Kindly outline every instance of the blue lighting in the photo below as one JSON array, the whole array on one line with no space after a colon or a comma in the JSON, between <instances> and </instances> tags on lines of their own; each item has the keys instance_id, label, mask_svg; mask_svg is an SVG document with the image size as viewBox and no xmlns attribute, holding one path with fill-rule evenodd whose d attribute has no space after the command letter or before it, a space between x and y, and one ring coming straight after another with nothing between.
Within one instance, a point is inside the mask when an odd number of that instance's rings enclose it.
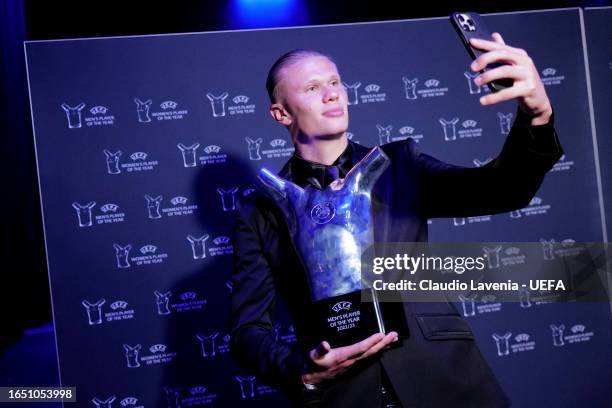
<instances>
[{"instance_id":1,"label":"blue lighting","mask_svg":"<svg viewBox=\"0 0 612 408\"><path fill-rule=\"evenodd\" d=\"M230 4L228 20L232 28L256 28L303 25L308 24L306 9L303 0L231 0Z\"/></svg>"}]
</instances>

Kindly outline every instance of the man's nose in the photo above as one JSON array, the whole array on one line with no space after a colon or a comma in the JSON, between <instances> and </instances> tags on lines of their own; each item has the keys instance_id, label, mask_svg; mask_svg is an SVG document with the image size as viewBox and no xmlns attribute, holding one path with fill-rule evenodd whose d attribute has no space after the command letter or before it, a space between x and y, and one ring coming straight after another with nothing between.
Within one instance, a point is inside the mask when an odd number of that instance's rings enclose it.
<instances>
[{"instance_id":1,"label":"man's nose","mask_svg":"<svg viewBox=\"0 0 612 408\"><path fill-rule=\"evenodd\" d=\"M324 95L324 102L328 102L338 100L339 96L339 94L338 90L332 87L326 87L326 89Z\"/></svg>"}]
</instances>

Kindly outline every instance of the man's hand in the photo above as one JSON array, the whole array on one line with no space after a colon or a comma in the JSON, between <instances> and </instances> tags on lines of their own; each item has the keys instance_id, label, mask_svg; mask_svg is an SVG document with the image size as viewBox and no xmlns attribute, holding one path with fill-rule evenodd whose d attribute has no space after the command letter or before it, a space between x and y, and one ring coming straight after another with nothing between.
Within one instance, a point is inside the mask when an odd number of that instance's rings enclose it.
<instances>
[{"instance_id":1,"label":"man's hand","mask_svg":"<svg viewBox=\"0 0 612 408\"><path fill-rule=\"evenodd\" d=\"M482 39L470 39L471 45L487 52L479 56L471 65L472 71L478 71L492 63L506 62L511 65L505 65L486 71L474 79L475 84L479 86L498 79L509 78L514 80L513 86L480 98L480 103L485 106L517 98L520 109L531 117L531 125L538 125L547 123L552 113L552 108L544 87L534 63L525 50L506 45L500 33L493 33L494 42Z\"/></svg>"},{"instance_id":2,"label":"man's hand","mask_svg":"<svg viewBox=\"0 0 612 408\"><path fill-rule=\"evenodd\" d=\"M317 384L323 381L331 379L345 372L355 363L377 353L385 347L399 338L397 332L390 332L386 335L382 333L377 333L360 342L347 346L335 348L331 348L327 341L322 341L317 348L310 351L309 356L313 363L321 367L323 371L304 374L302 377L303 382L311 384Z\"/></svg>"}]
</instances>

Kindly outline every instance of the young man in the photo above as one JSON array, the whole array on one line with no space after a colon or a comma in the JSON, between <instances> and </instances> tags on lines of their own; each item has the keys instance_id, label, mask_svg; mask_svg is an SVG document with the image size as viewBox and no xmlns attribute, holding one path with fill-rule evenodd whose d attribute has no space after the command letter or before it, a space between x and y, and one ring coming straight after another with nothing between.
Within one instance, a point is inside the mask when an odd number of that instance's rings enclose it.
<instances>
[{"instance_id":1,"label":"young man","mask_svg":"<svg viewBox=\"0 0 612 408\"><path fill-rule=\"evenodd\" d=\"M405 303L404 308L410 336L389 348L385 346L397 341L397 333L377 333L353 345L333 349L323 338L319 344L303 344L305 324L308 311L309 293L304 271L290 242L289 233L279 209L261 194L254 193L237 205L234 254L231 335L233 352L240 363L254 372L260 379L282 390L298 405L334 407L428 406L484 407L507 406L508 401L479 351L469 327L450 303ZM410 139L381 146L392 163L378 181L372 193L379 205L373 211L375 242L415 242L427 240L427 218L468 216L505 212L526 206L539 187L546 173L562 154L552 121L552 108L535 66L525 51L505 45L501 35L495 33L492 41L474 40L473 45L487 51L470 66L475 72L494 62L510 63L481 74L475 81L479 86L499 78L513 78L514 86L479 99L483 106L514 99L518 101L517 118L499 156L481 168L464 168L446 164L420 152ZM315 51L296 50L282 56L270 69L267 86L271 101L270 112L274 120L288 128L295 147L295 153L278 175L303 187L307 185L322 189L338 177L343 177L370 149L347 140L348 117L347 98L336 65L330 58ZM276 292L280 293L290 313L299 345L292 347L274 339L271 320Z\"/></svg>"}]
</instances>

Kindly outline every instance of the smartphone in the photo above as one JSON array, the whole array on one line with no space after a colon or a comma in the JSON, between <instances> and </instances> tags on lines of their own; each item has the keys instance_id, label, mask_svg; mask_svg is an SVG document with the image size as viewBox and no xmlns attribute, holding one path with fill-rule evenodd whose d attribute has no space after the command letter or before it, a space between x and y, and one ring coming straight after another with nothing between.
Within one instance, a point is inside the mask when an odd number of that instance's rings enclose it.
<instances>
[{"instance_id":1,"label":"smartphone","mask_svg":"<svg viewBox=\"0 0 612 408\"><path fill-rule=\"evenodd\" d=\"M493 41L492 33L487 27L482 18L478 13L470 12L453 12L450 16L451 22L462 41L466 49L473 60L482 54L486 52L472 46L468 41L472 38L478 38ZM509 87L513 86L513 79L509 78L504 78L498 80L492 81L487 84L491 92L496 92ZM496 63L487 65L484 69L480 71L482 73L488 70L504 65L509 65L505 63Z\"/></svg>"}]
</instances>

